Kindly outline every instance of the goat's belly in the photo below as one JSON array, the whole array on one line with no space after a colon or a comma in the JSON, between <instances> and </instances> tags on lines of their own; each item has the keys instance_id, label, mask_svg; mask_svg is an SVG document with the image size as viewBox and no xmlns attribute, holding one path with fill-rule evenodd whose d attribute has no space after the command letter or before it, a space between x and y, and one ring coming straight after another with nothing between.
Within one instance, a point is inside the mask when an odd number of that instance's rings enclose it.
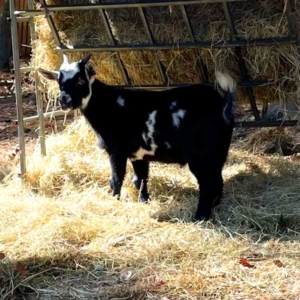
<instances>
[{"instance_id":1,"label":"goat's belly","mask_svg":"<svg viewBox=\"0 0 300 300\"><path fill-rule=\"evenodd\" d=\"M98 148L102 149L103 150L107 150L108 148L106 144L102 138L98 136L97 144Z\"/></svg>"}]
</instances>

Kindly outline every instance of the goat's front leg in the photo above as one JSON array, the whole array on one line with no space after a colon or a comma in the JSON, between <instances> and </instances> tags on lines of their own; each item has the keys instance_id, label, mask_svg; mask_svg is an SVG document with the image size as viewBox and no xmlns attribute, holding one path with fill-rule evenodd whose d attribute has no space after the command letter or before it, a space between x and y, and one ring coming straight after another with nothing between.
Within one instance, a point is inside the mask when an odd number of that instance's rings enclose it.
<instances>
[{"instance_id":1,"label":"goat's front leg","mask_svg":"<svg viewBox=\"0 0 300 300\"><path fill-rule=\"evenodd\" d=\"M111 186L113 196L116 196L118 200L119 199L120 199L121 190L125 175L126 171L126 169L127 157L121 154L111 154L109 157L111 169L110 188Z\"/></svg>"}]
</instances>

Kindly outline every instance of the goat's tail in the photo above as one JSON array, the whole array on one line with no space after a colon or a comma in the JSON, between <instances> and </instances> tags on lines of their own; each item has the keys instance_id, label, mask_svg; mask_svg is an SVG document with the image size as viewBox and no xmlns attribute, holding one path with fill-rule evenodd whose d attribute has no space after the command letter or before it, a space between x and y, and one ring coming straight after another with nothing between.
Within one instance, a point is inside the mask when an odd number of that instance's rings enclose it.
<instances>
[{"instance_id":1,"label":"goat's tail","mask_svg":"<svg viewBox=\"0 0 300 300\"><path fill-rule=\"evenodd\" d=\"M225 102L223 112L225 118L227 122L233 122L234 118L234 114L233 110L235 93L236 89L236 82L230 75L226 73L222 73L218 71L217 71L215 75L217 84L221 87L225 94Z\"/></svg>"}]
</instances>

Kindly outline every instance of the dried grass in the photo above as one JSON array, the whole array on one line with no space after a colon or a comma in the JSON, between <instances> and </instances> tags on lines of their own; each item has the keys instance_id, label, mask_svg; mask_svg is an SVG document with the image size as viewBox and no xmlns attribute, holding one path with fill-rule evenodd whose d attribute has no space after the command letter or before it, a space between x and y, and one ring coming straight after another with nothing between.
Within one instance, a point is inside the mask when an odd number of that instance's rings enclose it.
<instances>
[{"instance_id":1,"label":"dried grass","mask_svg":"<svg viewBox=\"0 0 300 300\"><path fill-rule=\"evenodd\" d=\"M300 145L299 128L297 127L295 128L264 128L256 130L251 133L244 139L239 142L241 149L246 150L258 155L263 154L277 154L287 156L300 153Z\"/></svg>"},{"instance_id":2,"label":"dried grass","mask_svg":"<svg viewBox=\"0 0 300 300\"><path fill-rule=\"evenodd\" d=\"M220 207L215 211L213 223L194 224L190 222L196 207L198 194L195 180L186 168L179 168L173 165L152 164L149 187L153 201L148 205L137 204L137 194L131 182L132 170L129 164L121 201L112 198L108 186L109 167L106 155L96 149L94 135L84 120L80 119L67 127L64 133L47 137L47 157L40 157L38 150L28 157L27 183L22 183L12 174L1 183L0 214L0 250L6 257L0 260L0 299L57 299L147 299L258 299L298 299L300 292L300 246L299 242L300 224L299 196L300 162L291 157L257 156L233 146L224 171L225 185L225 195ZM238 263L240 258L246 258L256 268L247 268Z\"/></svg>"},{"instance_id":3,"label":"dried grass","mask_svg":"<svg viewBox=\"0 0 300 300\"><path fill-rule=\"evenodd\" d=\"M120 56L134 85L151 84L163 84L155 63L155 57L159 58L167 71L167 76L169 83L194 83L202 81L196 60L201 59L207 67L210 81L214 80L214 71L218 69L227 71L238 80L242 79L238 68L236 55L233 49L227 49L199 49L199 54L193 50L180 50L151 52L147 51L137 52L121 52ZM295 45L280 45L267 47L249 47L243 50L243 56L246 62L249 73L254 80L276 80L276 85L260 88L255 88L255 96L259 102L293 101L299 98L299 53ZM287 18L283 13L284 7L284 0L257 0L230 4L239 38L262 38L286 36L289 34ZM54 19L62 39L67 45L75 46L80 44L89 45L109 44L99 11L73 11L56 13ZM197 41L217 41L230 39L229 31L221 4L188 5L187 10L190 17ZM159 7L145 9L155 42L174 42L191 41L179 7ZM130 44L147 43L148 39L139 16L137 9L107 10L117 42L121 44ZM34 54L32 64L37 67L50 68L59 68L60 60L58 53L54 49L54 44L45 17L37 17L37 31L39 38L33 49ZM92 60L98 70L98 78L110 84L125 84L116 62L117 53L100 53L94 52ZM57 94L57 86L42 79L50 98L55 98ZM90 1L76 1L48 0L48 4L65 4L86 3ZM248 99L244 89L239 89L237 98L240 103L248 103ZM86 53L71 53L72 60L79 59Z\"/></svg>"}]
</instances>

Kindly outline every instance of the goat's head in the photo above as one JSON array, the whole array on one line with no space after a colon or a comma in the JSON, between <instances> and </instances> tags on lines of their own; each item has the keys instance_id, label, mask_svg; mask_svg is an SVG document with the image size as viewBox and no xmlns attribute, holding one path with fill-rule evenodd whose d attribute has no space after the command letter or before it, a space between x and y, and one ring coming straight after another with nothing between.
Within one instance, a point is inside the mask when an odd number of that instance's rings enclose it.
<instances>
[{"instance_id":1,"label":"goat's head","mask_svg":"<svg viewBox=\"0 0 300 300\"><path fill-rule=\"evenodd\" d=\"M69 110L81 108L85 108L91 96L92 92L91 88L93 81L94 83L96 73L92 66L87 64L90 59L91 55L84 57L81 61L69 63L67 56L64 53L63 58L63 62L61 66L59 71L49 71L39 68L38 71L44 78L51 80L55 80L58 82L60 90L59 102L63 110Z\"/></svg>"}]
</instances>

